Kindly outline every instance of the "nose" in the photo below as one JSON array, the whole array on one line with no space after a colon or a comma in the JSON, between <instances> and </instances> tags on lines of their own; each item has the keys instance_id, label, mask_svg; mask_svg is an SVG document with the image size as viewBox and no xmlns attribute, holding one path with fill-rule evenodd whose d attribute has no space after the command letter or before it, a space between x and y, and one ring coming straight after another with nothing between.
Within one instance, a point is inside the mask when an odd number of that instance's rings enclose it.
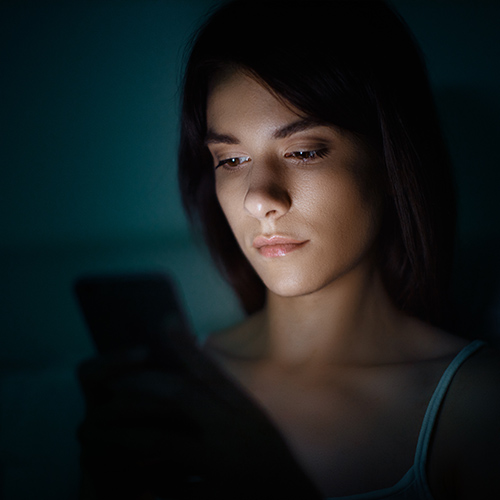
<instances>
[{"instance_id":1,"label":"nose","mask_svg":"<svg viewBox=\"0 0 500 500\"><path fill-rule=\"evenodd\" d=\"M287 213L291 205L291 198L286 186L286 180L282 174L280 176L279 167L271 164L265 165L254 165L248 179L248 186L244 202L245 210L254 217L260 220L271 220L280 218Z\"/></svg>"}]
</instances>

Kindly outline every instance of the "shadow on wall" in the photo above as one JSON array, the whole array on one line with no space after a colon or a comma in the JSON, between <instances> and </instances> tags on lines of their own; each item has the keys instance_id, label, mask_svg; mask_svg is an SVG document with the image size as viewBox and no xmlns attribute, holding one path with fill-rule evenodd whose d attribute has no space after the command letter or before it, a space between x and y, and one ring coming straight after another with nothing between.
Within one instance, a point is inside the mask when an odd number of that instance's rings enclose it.
<instances>
[{"instance_id":1,"label":"shadow on wall","mask_svg":"<svg viewBox=\"0 0 500 500\"><path fill-rule=\"evenodd\" d=\"M455 169L458 197L459 216L456 267L453 286L450 328L464 337L485 339L500 347L500 205L498 201L497 189L500 184L500 151L497 146L500 135L500 109L497 98L480 93L477 88L445 87L437 91L436 98L449 144Z\"/></svg>"}]
</instances>

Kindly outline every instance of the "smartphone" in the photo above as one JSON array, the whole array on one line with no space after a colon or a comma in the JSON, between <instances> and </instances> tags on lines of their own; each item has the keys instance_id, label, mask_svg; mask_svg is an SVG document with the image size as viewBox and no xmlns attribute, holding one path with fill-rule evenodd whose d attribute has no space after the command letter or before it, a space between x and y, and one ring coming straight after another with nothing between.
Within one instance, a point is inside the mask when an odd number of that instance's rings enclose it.
<instances>
[{"instance_id":1,"label":"smartphone","mask_svg":"<svg viewBox=\"0 0 500 500\"><path fill-rule=\"evenodd\" d=\"M98 352L103 355L143 346L155 347L160 335L166 335L166 330L174 328L177 336L185 332L188 336L189 326L172 280L166 273L147 273L140 274L100 275L80 277L75 283L74 288L85 321Z\"/></svg>"},{"instance_id":2,"label":"smartphone","mask_svg":"<svg viewBox=\"0 0 500 500\"><path fill-rule=\"evenodd\" d=\"M109 275L86 276L77 280L74 287L84 318L98 352L105 356L129 349L146 347L155 361L163 368L179 374L184 374L196 379L223 401L246 412L256 412L256 407L239 385L222 370L200 347L191 332L173 283L170 277L162 272L143 274Z\"/></svg>"}]
</instances>

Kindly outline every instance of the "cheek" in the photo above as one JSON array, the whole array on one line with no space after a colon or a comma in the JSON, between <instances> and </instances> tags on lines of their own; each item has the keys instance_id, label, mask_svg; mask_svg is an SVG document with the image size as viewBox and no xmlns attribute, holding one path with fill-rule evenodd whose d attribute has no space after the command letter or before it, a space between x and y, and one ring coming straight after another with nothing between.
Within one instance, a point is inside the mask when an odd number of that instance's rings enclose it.
<instances>
[{"instance_id":1,"label":"cheek","mask_svg":"<svg viewBox=\"0 0 500 500\"><path fill-rule=\"evenodd\" d=\"M220 206L234 234L236 229L235 223L241 216L239 208L241 204L239 191L236 186L230 186L230 183L218 181L216 180L215 186L216 190L216 196Z\"/></svg>"},{"instance_id":2,"label":"cheek","mask_svg":"<svg viewBox=\"0 0 500 500\"><path fill-rule=\"evenodd\" d=\"M302 197L304 205L303 211L305 218L314 223L316 227L314 229L324 236L327 235L330 244L334 245L340 251L348 253L372 243L378 233L381 216L380 203L372 196L368 196L351 175L319 183L314 186L310 186L304 192Z\"/></svg>"}]
</instances>

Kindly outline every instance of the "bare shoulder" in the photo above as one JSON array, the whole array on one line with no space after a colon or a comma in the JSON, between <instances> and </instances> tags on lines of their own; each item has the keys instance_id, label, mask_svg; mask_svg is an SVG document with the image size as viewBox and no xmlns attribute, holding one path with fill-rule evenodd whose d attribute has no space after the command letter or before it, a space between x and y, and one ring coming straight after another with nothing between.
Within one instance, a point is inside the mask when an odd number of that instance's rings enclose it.
<instances>
[{"instance_id":1,"label":"bare shoulder","mask_svg":"<svg viewBox=\"0 0 500 500\"><path fill-rule=\"evenodd\" d=\"M498 477L500 466L500 352L485 345L466 360L456 374L445 399L436 429L430 465L432 469L439 472L439 479L434 481L435 488L443 494L435 497L464 499L485 498L500 498L500 484Z\"/></svg>"}]
</instances>

